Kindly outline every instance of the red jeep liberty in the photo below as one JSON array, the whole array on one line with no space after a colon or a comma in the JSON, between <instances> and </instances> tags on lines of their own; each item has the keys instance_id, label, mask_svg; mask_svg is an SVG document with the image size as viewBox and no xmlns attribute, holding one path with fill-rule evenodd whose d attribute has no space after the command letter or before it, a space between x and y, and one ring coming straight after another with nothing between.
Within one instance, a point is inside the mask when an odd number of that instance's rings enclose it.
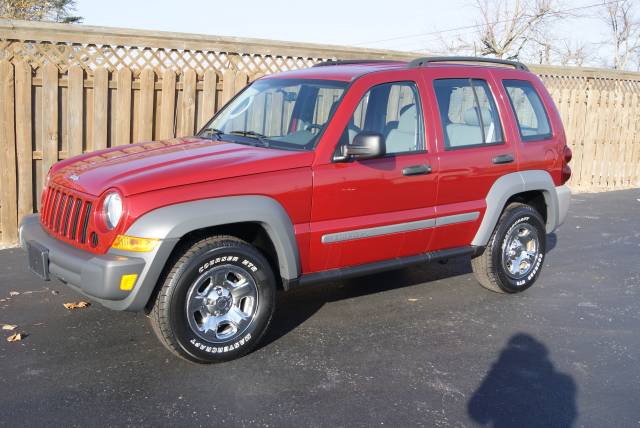
<instances>
[{"instance_id":1,"label":"red jeep liberty","mask_svg":"<svg viewBox=\"0 0 640 428\"><path fill-rule=\"evenodd\" d=\"M45 280L54 277L111 309L148 312L157 337L176 355L198 362L219 362L239 357L257 346L274 313L276 291L460 256L470 256L479 284L495 292L514 293L530 288L541 272L545 255L545 237L565 220L571 195L564 183L570 178L570 154L558 112L540 80L522 64L510 61L454 57L417 59L413 61L329 61L308 69L266 76L252 83L216 114L197 136L111 148L62 161L51 167L43 193L41 214L25 217L20 228L21 244L27 249L30 269Z\"/></svg>"}]
</instances>

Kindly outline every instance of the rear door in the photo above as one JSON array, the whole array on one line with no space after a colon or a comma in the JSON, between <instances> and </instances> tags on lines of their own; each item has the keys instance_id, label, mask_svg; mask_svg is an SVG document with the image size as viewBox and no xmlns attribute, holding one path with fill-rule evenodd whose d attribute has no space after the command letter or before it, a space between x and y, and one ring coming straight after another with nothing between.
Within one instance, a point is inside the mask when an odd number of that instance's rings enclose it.
<instances>
[{"instance_id":1,"label":"rear door","mask_svg":"<svg viewBox=\"0 0 640 428\"><path fill-rule=\"evenodd\" d=\"M426 86L436 100L437 108L436 133L439 164L437 209L438 226L435 230L429 251L462 246L470 244L478 228L486 207L485 199L493 183L501 176L517 170L517 157L510 134L506 132L503 123L508 116L505 104L494 95L500 93L489 70L469 67L434 67L423 69Z\"/></svg>"},{"instance_id":2,"label":"rear door","mask_svg":"<svg viewBox=\"0 0 640 428\"><path fill-rule=\"evenodd\" d=\"M555 177L559 177L562 166L563 150L566 141L557 110L551 98L536 76L529 80L520 73L511 71L501 73L501 82L505 98L512 110L512 120L515 138L518 144L520 170L542 170L552 172Z\"/></svg>"},{"instance_id":3,"label":"rear door","mask_svg":"<svg viewBox=\"0 0 640 428\"><path fill-rule=\"evenodd\" d=\"M431 142L431 132L424 132L431 126L425 122L425 111L431 107L424 102L424 91L418 71L404 71L377 73L362 77L353 83L346 98L339 108L319 147L314 172L312 217L310 227L310 259L309 272L345 267L412 255L425 252L431 238L436 194L437 165ZM350 144L359 132L374 132L384 135L387 154L374 159L343 161L338 159L341 145Z\"/></svg>"}]
</instances>

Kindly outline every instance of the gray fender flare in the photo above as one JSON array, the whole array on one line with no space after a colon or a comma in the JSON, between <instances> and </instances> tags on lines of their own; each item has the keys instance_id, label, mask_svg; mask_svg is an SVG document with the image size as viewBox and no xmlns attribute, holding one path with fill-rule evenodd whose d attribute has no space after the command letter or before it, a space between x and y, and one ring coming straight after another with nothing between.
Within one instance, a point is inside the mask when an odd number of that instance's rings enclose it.
<instances>
[{"instance_id":1,"label":"gray fender flare","mask_svg":"<svg viewBox=\"0 0 640 428\"><path fill-rule=\"evenodd\" d=\"M127 235L148 238L157 238L165 240L176 240L188 233L195 230L214 226L245 222L259 223L265 230L273 243L278 256L280 274L282 278L289 280L297 278L300 273L299 253L292 223L284 208L275 200L268 197L256 195L213 198L177 204L156 209L145 214L135 221L126 232Z\"/></svg>"},{"instance_id":2,"label":"gray fender flare","mask_svg":"<svg viewBox=\"0 0 640 428\"><path fill-rule=\"evenodd\" d=\"M472 242L476 246L486 246L495 228L504 207L509 198L516 194L528 191L538 190L542 191L547 208L546 233L552 233L560 223L558 198L555 185L549 173L543 170L531 170L512 173L502 176L493 184L486 197L486 211L480 226Z\"/></svg>"}]
</instances>

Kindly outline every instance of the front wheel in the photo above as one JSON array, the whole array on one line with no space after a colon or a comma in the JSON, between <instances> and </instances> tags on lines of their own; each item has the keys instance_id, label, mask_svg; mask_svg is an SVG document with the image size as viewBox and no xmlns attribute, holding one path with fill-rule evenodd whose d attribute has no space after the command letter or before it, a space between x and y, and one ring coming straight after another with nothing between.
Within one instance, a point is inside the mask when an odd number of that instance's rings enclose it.
<instances>
[{"instance_id":1,"label":"front wheel","mask_svg":"<svg viewBox=\"0 0 640 428\"><path fill-rule=\"evenodd\" d=\"M504 211L483 253L472 260L472 266L475 276L482 286L492 291L503 293L515 293L524 291L533 285L540 273L543 265L545 254L545 240L546 234L544 222L538 211L531 206L519 203L512 203Z\"/></svg>"},{"instance_id":2,"label":"front wheel","mask_svg":"<svg viewBox=\"0 0 640 428\"><path fill-rule=\"evenodd\" d=\"M186 248L173 265L160 290L150 315L153 328L162 343L171 351L181 357L201 363L212 363L226 361L239 357L254 349L267 328L274 310L276 289L274 275L267 260L256 248L241 240L230 236L206 237Z\"/></svg>"}]
</instances>

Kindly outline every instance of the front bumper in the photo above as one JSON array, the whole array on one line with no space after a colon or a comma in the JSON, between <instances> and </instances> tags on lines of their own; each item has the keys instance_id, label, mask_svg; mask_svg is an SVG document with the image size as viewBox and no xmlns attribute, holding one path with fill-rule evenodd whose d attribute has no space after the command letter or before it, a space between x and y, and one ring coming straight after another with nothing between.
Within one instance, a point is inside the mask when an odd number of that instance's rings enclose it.
<instances>
[{"instance_id":1,"label":"front bumper","mask_svg":"<svg viewBox=\"0 0 640 428\"><path fill-rule=\"evenodd\" d=\"M141 310L145 307L166 262L177 240L163 240L154 251L146 253L134 253L111 249L107 254L97 255L81 250L51 237L41 226L38 214L24 217L19 230L21 244L24 248L27 242L32 242L48 250L48 270L51 276L57 278L74 289L109 308L120 310ZM120 284L122 275L137 274L137 280L132 290L120 290Z\"/></svg>"}]
</instances>

